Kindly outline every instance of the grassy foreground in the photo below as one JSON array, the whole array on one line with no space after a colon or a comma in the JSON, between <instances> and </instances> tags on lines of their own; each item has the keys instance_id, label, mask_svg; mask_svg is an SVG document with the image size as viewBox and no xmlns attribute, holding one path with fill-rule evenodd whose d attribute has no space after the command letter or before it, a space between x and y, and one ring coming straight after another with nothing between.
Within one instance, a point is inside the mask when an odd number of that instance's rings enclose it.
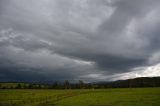
<instances>
[{"instance_id":1,"label":"grassy foreground","mask_svg":"<svg viewBox=\"0 0 160 106\"><path fill-rule=\"evenodd\" d=\"M24 89L18 90L5 90L1 89L0 92L0 106L160 106L160 88L126 88L122 89L116 88L118 89L101 89L93 90L95 89L85 90L37 90L22 90Z\"/></svg>"}]
</instances>

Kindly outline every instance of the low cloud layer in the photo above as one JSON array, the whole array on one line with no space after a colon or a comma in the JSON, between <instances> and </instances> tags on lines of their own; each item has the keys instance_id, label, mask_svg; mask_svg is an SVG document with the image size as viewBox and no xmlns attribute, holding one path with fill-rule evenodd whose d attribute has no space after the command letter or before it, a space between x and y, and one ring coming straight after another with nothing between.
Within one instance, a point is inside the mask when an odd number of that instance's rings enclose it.
<instances>
[{"instance_id":1,"label":"low cloud layer","mask_svg":"<svg viewBox=\"0 0 160 106\"><path fill-rule=\"evenodd\" d=\"M91 81L101 81L130 78L140 76L160 76L160 72L158 70L160 62L160 29L160 0L136 0L132 1L126 0L41 0L37 1L33 0L0 0L0 81L46 81L63 80L68 79L72 81L80 80ZM157 67L152 70L148 71L148 69L152 67ZM151 73L152 71L152 75L148 75Z\"/></svg>"}]
</instances>

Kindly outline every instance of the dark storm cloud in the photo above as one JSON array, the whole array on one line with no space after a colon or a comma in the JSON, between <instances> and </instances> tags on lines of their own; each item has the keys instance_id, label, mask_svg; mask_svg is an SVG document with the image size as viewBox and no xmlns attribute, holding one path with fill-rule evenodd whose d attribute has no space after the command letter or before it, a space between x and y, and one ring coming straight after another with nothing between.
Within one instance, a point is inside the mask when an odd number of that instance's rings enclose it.
<instances>
[{"instance_id":1,"label":"dark storm cloud","mask_svg":"<svg viewBox=\"0 0 160 106\"><path fill-rule=\"evenodd\" d=\"M109 73L121 73L120 69L121 70L123 71L121 72L129 71L129 69L135 67L142 66L146 65L147 61L147 59L145 58L131 58L120 56L109 54L95 54L90 52L90 53L85 52L85 55L84 53L80 54L79 53L75 54L74 52L74 54L66 52L65 53L59 52L58 53L60 54L71 57L72 58L78 59L82 59L86 61L89 61L96 62L96 66L100 69L106 70L110 70Z\"/></svg>"},{"instance_id":2,"label":"dark storm cloud","mask_svg":"<svg viewBox=\"0 0 160 106\"><path fill-rule=\"evenodd\" d=\"M159 9L160 0L136 0L132 1L126 0L56 0L41 0L37 1L33 0L0 0L0 62L1 80L28 80L26 79L35 80L59 80L70 79L77 80L83 78L88 81L91 78L104 80L109 78L112 79L112 75L120 74L122 73L131 71L135 68L145 66L145 67L159 63L159 58L154 58L159 56L159 45L160 35L159 27L160 23L159 16Z\"/></svg>"}]
</instances>

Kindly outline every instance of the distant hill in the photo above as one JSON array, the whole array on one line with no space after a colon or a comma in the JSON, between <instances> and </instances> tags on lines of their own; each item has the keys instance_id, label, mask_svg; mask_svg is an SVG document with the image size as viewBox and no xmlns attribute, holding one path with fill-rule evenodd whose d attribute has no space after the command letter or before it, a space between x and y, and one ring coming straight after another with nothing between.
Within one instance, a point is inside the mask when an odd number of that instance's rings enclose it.
<instances>
[{"instance_id":1,"label":"distant hill","mask_svg":"<svg viewBox=\"0 0 160 106\"><path fill-rule=\"evenodd\" d=\"M98 83L98 85L103 86L106 88L108 87L115 88L122 88L137 87L160 87L160 77L141 77L137 78L124 80L120 80L111 82L108 82Z\"/></svg>"},{"instance_id":2,"label":"distant hill","mask_svg":"<svg viewBox=\"0 0 160 106\"><path fill-rule=\"evenodd\" d=\"M130 88L135 87L133 88L138 87L160 87L160 77L141 77L137 78L124 80L120 80L109 82L100 82L88 83L84 83L83 86L78 83L73 83L75 84L69 83L68 88L71 89L81 89L79 88L87 89L96 88L94 89L111 88ZM1 82L0 85L0 89L65 89L64 84L62 83L55 83L51 84L43 83L44 84L40 83L35 83L13 82Z\"/></svg>"}]
</instances>

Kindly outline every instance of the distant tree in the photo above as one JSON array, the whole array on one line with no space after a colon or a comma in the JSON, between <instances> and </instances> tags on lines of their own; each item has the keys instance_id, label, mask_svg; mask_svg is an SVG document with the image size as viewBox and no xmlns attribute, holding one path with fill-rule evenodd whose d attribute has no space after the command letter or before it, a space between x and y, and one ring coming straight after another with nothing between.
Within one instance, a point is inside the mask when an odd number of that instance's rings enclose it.
<instances>
[{"instance_id":1,"label":"distant tree","mask_svg":"<svg viewBox=\"0 0 160 106\"><path fill-rule=\"evenodd\" d=\"M27 89L28 87L25 83L23 86L24 89Z\"/></svg>"},{"instance_id":2,"label":"distant tree","mask_svg":"<svg viewBox=\"0 0 160 106\"><path fill-rule=\"evenodd\" d=\"M80 89L83 89L84 87L84 82L81 80L79 80L79 85Z\"/></svg>"},{"instance_id":3,"label":"distant tree","mask_svg":"<svg viewBox=\"0 0 160 106\"><path fill-rule=\"evenodd\" d=\"M40 83L38 86L37 84L37 89L41 89L42 87L42 85Z\"/></svg>"},{"instance_id":4,"label":"distant tree","mask_svg":"<svg viewBox=\"0 0 160 106\"><path fill-rule=\"evenodd\" d=\"M54 89L60 88L58 87L58 83L59 82L55 81L52 86L53 90Z\"/></svg>"},{"instance_id":5,"label":"distant tree","mask_svg":"<svg viewBox=\"0 0 160 106\"><path fill-rule=\"evenodd\" d=\"M49 89L51 87L47 84L44 84L43 87L45 89Z\"/></svg>"},{"instance_id":6,"label":"distant tree","mask_svg":"<svg viewBox=\"0 0 160 106\"><path fill-rule=\"evenodd\" d=\"M34 89L33 84L29 84L28 88L31 89L33 89L33 87Z\"/></svg>"},{"instance_id":7,"label":"distant tree","mask_svg":"<svg viewBox=\"0 0 160 106\"><path fill-rule=\"evenodd\" d=\"M21 89L22 88L21 84L19 84L15 87L18 89Z\"/></svg>"},{"instance_id":8,"label":"distant tree","mask_svg":"<svg viewBox=\"0 0 160 106\"><path fill-rule=\"evenodd\" d=\"M135 87L134 83L134 79L129 79L129 88ZM141 86L141 85L140 84L140 86Z\"/></svg>"},{"instance_id":9,"label":"distant tree","mask_svg":"<svg viewBox=\"0 0 160 106\"><path fill-rule=\"evenodd\" d=\"M68 80L65 80L64 83L64 87L65 89L69 89L70 88L70 84Z\"/></svg>"},{"instance_id":10,"label":"distant tree","mask_svg":"<svg viewBox=\"0 0 160 106\"><path fill-rule=\"evenodd\" d=\"M10 89L14 89L14 87L12 86L10 86Z\"/></svg>"},{"instance_id":11,"label":"distant tree","mask_svg":"<svg viewBox=\"0 0 160 106\"><path fill-rule=\"evenodd\" d=\"M2 89L7 89L7 87L3 86Z\"/></svg>"}]
</instances>

